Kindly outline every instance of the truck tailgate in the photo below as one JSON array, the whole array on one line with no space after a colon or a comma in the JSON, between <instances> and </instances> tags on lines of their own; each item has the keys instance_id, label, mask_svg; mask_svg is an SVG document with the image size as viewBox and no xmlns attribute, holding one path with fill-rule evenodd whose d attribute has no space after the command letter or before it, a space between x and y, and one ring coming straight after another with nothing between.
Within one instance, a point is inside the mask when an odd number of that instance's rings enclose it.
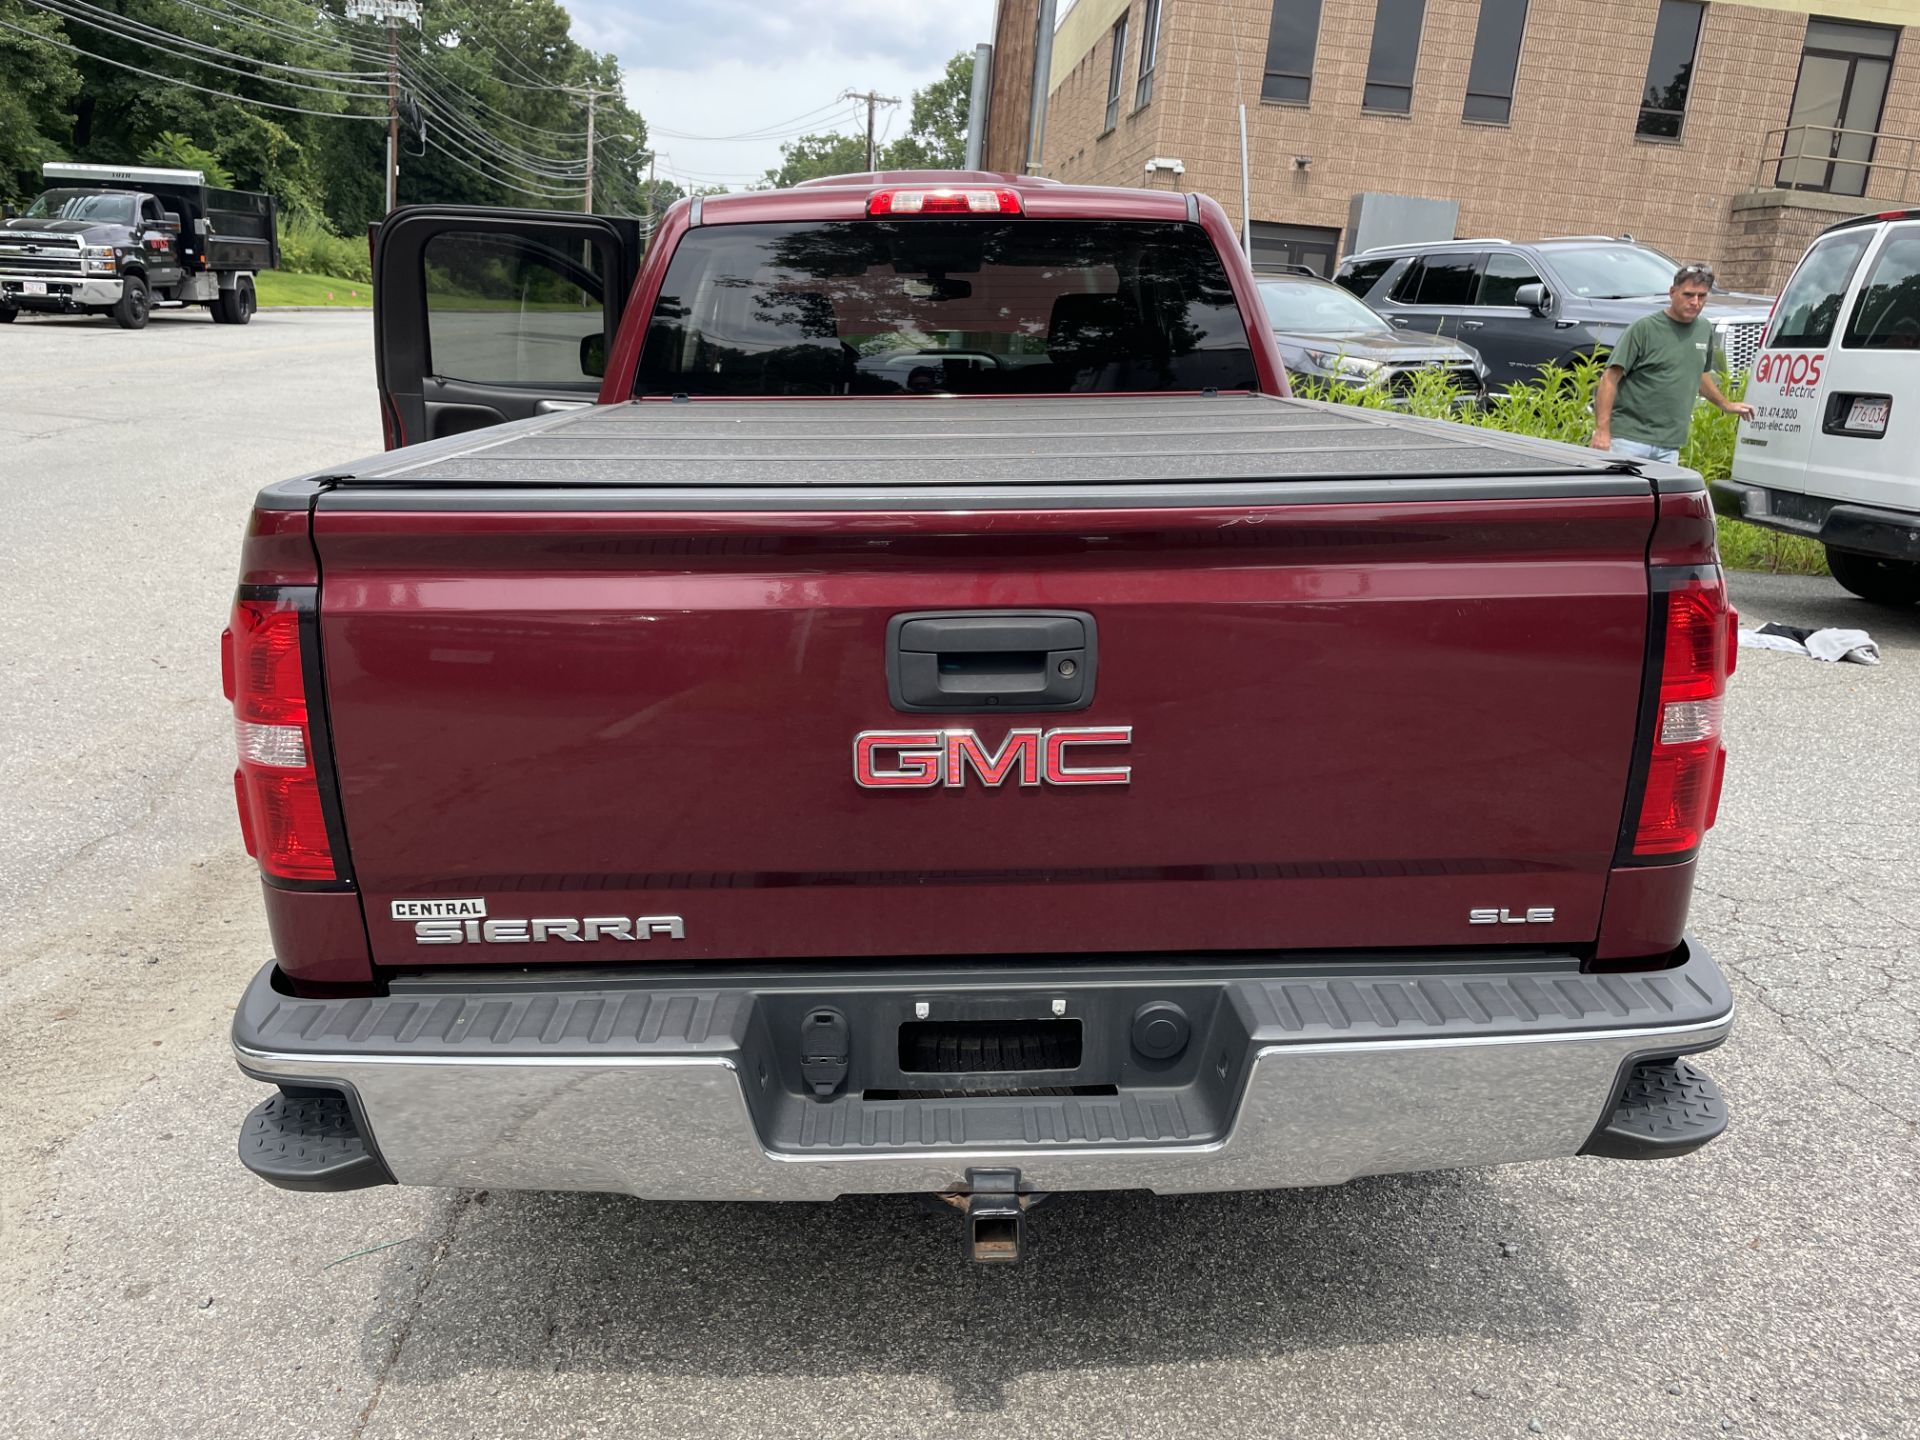
<instances>
[{"instance_id":1,"label":"truck tailgate","mask_svg":"<svg viewBox=\"0 0 1920 1440\"><path fill-rule=\"evenodd\" d=\"M1584 944L1594 938L1626 794L1647 638L1651 486L1605 457L1268 397L641 403L545 419L387 456L328 489L314 510L327 701L348 840L377 961L389 965L1260 950ZM910 611L1082 611L1098 624L1093 702L1077 712L900 713L889 703L889 619ZM856 736L874 730L969 731L991 757L1015 730L1066 727L1130 730L1125 743L1083 750L1077 765L1126 770L1125 784L1058 784L1016 767L996 786L964 764L925 788L865 788L854 779ZM428 944L403 900L483 901Z\"/></svg>"}]
</instances>

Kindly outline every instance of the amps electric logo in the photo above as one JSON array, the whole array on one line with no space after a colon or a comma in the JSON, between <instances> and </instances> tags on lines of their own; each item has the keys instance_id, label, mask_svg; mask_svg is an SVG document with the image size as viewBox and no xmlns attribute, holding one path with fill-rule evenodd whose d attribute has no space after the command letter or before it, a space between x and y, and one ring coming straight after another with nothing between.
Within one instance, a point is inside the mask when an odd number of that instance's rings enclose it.
<instances>
[{"instance_id":1,"label":"amps electric logo","mask_svg":"<svg viewBox=\"0 0 1920 1440\"><path fill-rule=\"evenodd\" d=\"M1795 352L1764 352L1758 359L1753 372L1754 382L1779 385L1784 396L1802 398L1812 398L1821 381L1825 356L1819 353Z\"/></svg>"}]
</instances>

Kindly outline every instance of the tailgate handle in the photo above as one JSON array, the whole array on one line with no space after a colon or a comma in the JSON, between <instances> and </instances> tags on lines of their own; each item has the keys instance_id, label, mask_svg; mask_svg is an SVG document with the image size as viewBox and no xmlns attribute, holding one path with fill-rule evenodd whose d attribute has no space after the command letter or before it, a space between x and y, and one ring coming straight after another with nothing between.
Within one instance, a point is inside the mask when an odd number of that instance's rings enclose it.
<instances>
[{"instance_id":1,"label":"tailgate handle","mask_svg":"<svg viewBox=\"0 0 1920 1440\"><path fill-rule=\"evenodd\" d=\"M981 611L917 612L892 616L888 631L887 668L890 701L902 711L1069 710L1085 708L1092 700L1097 655L1095 622L1089 613L1073 611Z\"/></svg>"}]
</instances>

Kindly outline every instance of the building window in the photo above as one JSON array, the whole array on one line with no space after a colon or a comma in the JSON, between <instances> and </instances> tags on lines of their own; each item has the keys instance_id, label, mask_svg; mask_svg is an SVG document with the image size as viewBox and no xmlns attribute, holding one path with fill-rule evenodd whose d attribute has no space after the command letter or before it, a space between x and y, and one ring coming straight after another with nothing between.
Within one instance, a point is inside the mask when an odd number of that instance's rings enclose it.
<instances>
[{"instance_id":1,"label":"building window","mask_svg":"<svg viewBox=\"0 0 1920 1440\"><path fill-rule=\"evenodd\" d=\"M1636 131L1641 136L1659 139L1678 139L1681 134L1705 4L1700 0L1661 0Z\"/></svg>"},{"instance_id":2,"label":"building window","mask_svg":"<svg viewBox=\"0 0 1920 1440\"><path fill-rule=\"evenodd\" d=\"M1424 21L1425 0L1378 0L1362 106L1367 110L1403 114L1410 113L1414 77Z\"/></svg>"},{"instance_id":3,"label":"building window","mask_svg":"<svg viewBox=\"0 0 1920 1440\"><path fill-rule=\"evenodd\" d=\"M1321 11L1321 0L1274 0L1262 92L1262 100L1306 104L1309 100Z\"/></svg>"},{"instance_id":4,"label":"building window","mask_svg":"<svg viewBox=\"0 0 1920 1440\"><path fill-rule=\"evenodd\" d=\"M1109 90L1106 104L1103 134L1115 128L1118 117L1128 25L1128 16L1123 14L1112 29L1112 48L1110 60Z\"/></svg>"},{"instance_id":5,"label":"building window","mask_svg":"<svg viewBox=\"0 0 1920 1440\"><path fill-rule=\"evenodd\" d=\"M1863 197L1887 93L1899 31L1893 28L1815 18L1809 21L1796 89L1781 153L1778 183L1781 187Z\"/></svg>"},{"instance_id":6,"label":"building window","mask_svg":"<svg viewBox=\"0 0 1920 1440\"><path fill-rule=\"evenodd\" d=\"M1527 13L1527 0L1482 0L1471 60L1463 117L1468 120L1505 124L1510 122L1515 78Z\"/></svg>"},{"instance_id":7,"label":"building window","mask_svg":"<svg viewBox=\"0 0 1920 1440\"><path fill-rule=\"evenodd\" d=\"M1148 104L1152 97L1160 24L1160 0L1145 0L1139 67L1134 106L1136 110Z\"/></svg>"}]
</instances>

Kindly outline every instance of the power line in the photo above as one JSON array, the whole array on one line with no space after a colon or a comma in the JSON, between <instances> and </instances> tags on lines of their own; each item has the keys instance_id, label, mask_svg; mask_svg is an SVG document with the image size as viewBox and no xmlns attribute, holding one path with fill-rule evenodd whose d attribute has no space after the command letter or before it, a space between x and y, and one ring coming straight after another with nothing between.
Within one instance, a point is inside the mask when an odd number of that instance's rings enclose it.
<instances>
[{"instance_id":1,"label":"power line","mask_svg":"<svg viewBox=\"0 0 1920 1440\"><path fill-rule=\"evenodd\" d=\"M859 113L857 109L850 108L838 113L822 117L795 128L739 138L744 141L759 143L778 142L818 133L837 133L839 128L857 122ZM718 143L684 135L665 129L650 127L650 133L672 140L686 140L692 143Z\"/></svg>"},{"instance_id":2,"label":"power line","mask_svg":"<svg viewBox=\"0 0 1920 1440\"><path fill-rule=\"evenodd\" d=\"M426 144L486 180L501 187L534 197L572 201L578 198L578 192L546 189L532 189L489 173L455 152L439 144L430 134L426 139Z\"/></svg>"},{"instance_id":3,"label":"power line","mask_svg":"<svg viewBox=\"0 0 1920 1440\"><path fill-rule=\"evenodd\" d=\"M448 77L437 75L430 81L418 71L408 68L408 73L420 88L429 90L436 86L442 86L469 102L476 108L503 122L511 124L540 137L568 141L585 139L586 131L564 132L548 130L512 116L473 94Z\"/></svg>"},{"instance_id":4,"label":"power line","mask_svg":"<svg viewBox=\"0 0 1920 1440\"><path fill-rule=\"evenodd\" d=\"M437 83L444 85L470 102L479 110L485 112L489 117L514 126L534 136L563 141L578 141L585 138L587 131L559 131L532 124L506 112L461 86L453 79L443 76L436 76Z\"/></svg>"},{"instance_id":5,"label":"power line","mask_svg":"<svg viewBox=\"0 0 1920 1440\"><path fill-rule=\"evenodd\" d=\"M339 45L354 57L385 68L387 56L357 41L343 20L327 12L315 11L316 19L328 21L333 31L328 37L310 33L234 0L224 0L225 9L216 9L193 0L173 0L192 9L262 33L309 43ZM432 82L402 62L415 88L432 94L439 85L506 124L512 125L531 135L558 140L579 140L585 138L586 131L561 132L536 125L502 110L464 88L450 76L436 73ZM516 87L564 94L566 86L544 84ZM464 58L470 52L457 44L446 53ZM454 104L444 93L434 96L446 107ZM494 53L495 60L512 60L508 54ZM59 3L82 3L82 0L59 0ZM241 14L258 18L254 20L239 19ZM499 77L489 74L487 78L498 81Z\"/></svg>"},{"instance_id":6,"label":"power line","mask_svg":"<svg viewBox=\"0 0 1920 1440\"><path fill-rule=\"evenodd\" d=\"M708 142L750 141L769 138L765 132L780 130L806 122L810 125L829 123L823 120L810 120L809 118L842 106L847 97L842 95L821 106L787 119L768 123L750 130L728 135L709 136L677 131L660 127L656 133L672 138Z\"/></svg>"},{"instance_id":7,"label":"power line","mask_svg":"<svg viewBox=\"0 0 1920 1440\"><path fill-rule=\"evenodd\" d=\"M537 199L572 200L580 191L540 185L539 180L580 181L588 169L588 161L538 154L490 133L484 124L464 113L447 90L486 109L495 109L446 78L429 81L410 67L403 67L412 86L429 101L448 138L423 132L422 142L487 182ZM261 83L335 96L344 102L377 98L371 87L386 84L386 77L351 71L332 71L265 60L198 42L78 0L26 0L37 9L147 50ZM242 95L171 76L0 19L0 28L32 41L158 81L239 104L316 117L382 121L388 117L347 108L325 111ZM237 4L239 10L271 22L265 26L225 15L193 0L177 2L246 29L325 47L328 38L297 32L262 13ZM206 57L219 56L290 73L366 85L368 90L344 90L340 84L321 86L240 69ZM503 119L537 134L560 139L572 138L567 132L550 132L497 111ZM105 16L117 24L95 22L82 10ZM357 58L365 52L348 40L344 48ZM522 184L512 171L524 171L535 183ZM569 87L542 87L559 93Z\"/></svg>"},{"instance_id":8,"label":"power line","mask_svg":"<svg viewBox=\"0 0 1920 1440\"><path fill-rule=\"evenodd\" d=\"M226 19L232 23L292 38L327 43L316 39L320 31L307 31L281 18L253 8L239 0L221 0L222 8L214 10L196 0L174 0L174 2ZM340 45L356 58L380 66L385 66L385 53L363 43L350 32L332 34L331 43ZM327 12L316 9L311 12L317 25L324 22L330 30L337 30L334 16ZM251 20L238 19L239 15L255 17Z\"/></svg>"},{"instance_id":9,"label":"power line","mask_svg":"<svg viewBox=\"0 0 1920 1440\"><path fill-rule=\"evenodd\" d=\"M384 79L359 72L324 71L252 57L206 45L77 0L23 0L29 6L111 36L188 61L268 83L320 93L354 94L341 88L346 84L384 85ZM196 51L266 68L335 81L333 85L321 86L264 76L185 52ZM91 12L114 23L105 23L80 12ZM157 36L174 44L162 44L148 36ZM173 47L186 46L185 51Z\"/></svg>"},{"instance_id":10,"label":"power line","mask_svg":"<svg viewBox=\"0 0 1920 1440\"><path fill-rule=\"evenodd\" d=\"M265 84L348 99L374 98L373 92L345 90L340 84L316 85L242 69L178 49L86 18L59 8L48 0L25 0L26 4L70 23L78 23L122 41L140 46L177 60L195 64ZM214 51L224 55L232 52ZM249 58L235 55L238 60Z\"/></svg>"},{"instance_id":11,"label":"power line","mask_svg":"<svg viewBox=\"0 0 1920 1440\"><path fill-rule=\"evenodd\" d=\"M458 105L440 86L485 108L485 102L468 94L452 81L439 78L431 81L410 67L403 65L399 68L405 73L415 89L437 101L440 116L478 147L490 149L500 157L529 169L552 172L550 178L575 178L584 168L584 162L567 162L556 156L538 154L509 141L492 136L483 125L462 115ZM235 19L236 24L253 28L265 34L287 35L294 32L286 25L262 26ZM501 119L520 125L537 134L571 138L561 132L549 132L502 114ZM193 0L175 1L219 18L223 14ZM52 0L56 4L82 5L86 0ZM324 39L301 36L310 43L325 43ZM148 26L143 28L158 34L171 34ZM386 85L385 77L371 77L380 85ZM551 168L558 164L566 167L565 173ZM370 53L349 45L355 53ZM39 5L44 0L29 0ZM155 44L152 48L165 49ZM262 12L248 11L252 15Z\"/></svg>"},{"instance_id":12,"label":"power line","mask_svg":"<svg viewBox=\"0 0 1920 1440\"><path fill-rule=\"evenodd\" d=\"M352 111L322 111L243 96L200 85L158 72L151 71L48 36L1 19L0 28L16 33L30 40L83 56L92 60L163 82L241 104L324 118L342 118L385 122L385 116Z\"/></svg>"},{"instance_id":13,"label":"power line","mask_svg":"<svg viewBox=\"0 0 1920 1440\"><path fill-rule=\"evenodd\" d=\"M472 144L531 170L553 172L552 178L577 178L584 168L584 162L532 151L490 133L481 122L463 113L459 106L416 72L402 65L402 70L421 96L441 107L436 113Z\"/></svg>"}]
</instances>

